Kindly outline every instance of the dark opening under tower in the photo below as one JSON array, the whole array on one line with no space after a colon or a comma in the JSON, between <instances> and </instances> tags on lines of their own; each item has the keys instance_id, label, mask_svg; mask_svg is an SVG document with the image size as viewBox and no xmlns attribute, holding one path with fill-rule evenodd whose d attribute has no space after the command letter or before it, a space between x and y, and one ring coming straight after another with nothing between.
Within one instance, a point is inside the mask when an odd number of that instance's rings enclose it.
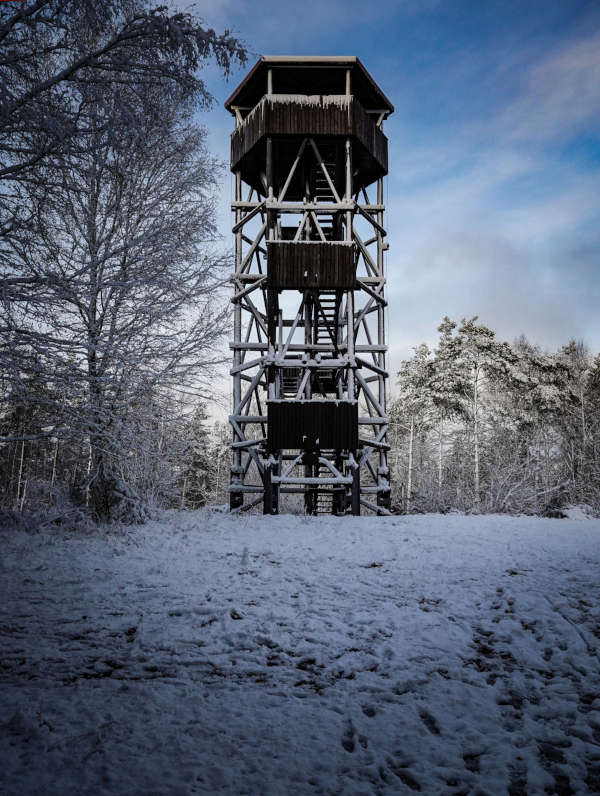
<instances>
[{"instance_id":1,"label":"dark opening under tower","mask_svg":"<svg viewBox=\"0 0 600 796\"><path fill-rule=\"evenodd\" d=\"M235 176L234 225L235 244L233 365L232 462L230 485L230 509L237 512L262 504L265 513L277 513L284 495L301 494L306 513L360 514L361 508L380 514L388 514L390 498L389 472L387 463L386 362L385 236L383 179L387 173L387 141L381 124L394 109L357 57L267 56L261 58L225 104L237 124L231 138L231 169Z\"/></svg>"}]
</instances>

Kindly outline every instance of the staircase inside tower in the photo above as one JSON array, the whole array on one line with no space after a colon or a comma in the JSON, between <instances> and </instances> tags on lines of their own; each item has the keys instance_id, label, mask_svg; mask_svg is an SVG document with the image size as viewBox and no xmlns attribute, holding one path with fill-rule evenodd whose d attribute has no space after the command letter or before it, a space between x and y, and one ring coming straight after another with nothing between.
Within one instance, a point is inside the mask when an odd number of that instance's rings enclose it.
<instances>
[{"instance_id":1,"label":"staircase inside tower","mask_svg":"<svg viewBox=\"0 0 600 796\"><path fill-rule=\"evenodd\" d=\"M324 486L316 489L315 504L315 514L319 515L335 513L334 509L338 490L334 490L333 486ZM324 464L319 463L316 468L316 475L320 478L326 478L331 476L330 470ZM323 451L322 453L326 458L335 459L335 451Z\"/></svg>"},{"instance_id":2,"label":"staircase inside tower","mask_svg":"<svg viewBox=\"0 0 600 796\"><path fill-rule=\"evenodd\" d=\"M343 152L339 144L320 144L318 156L308 149L303 171L306 200L322 209L298 221L303 229L277 221L277 242L268 244L268 265L274 297L286 290L299 290L303 295L309 318L308 327L301 323L307 333L305 339L308 357L313 360L309 379L302 394L297 394L306 371L300 358L297 366L280 368L278 399L286 404L270 407L271 417L275 411L285 412L297 400L301 402L317 401L319 407L338 399L345 401L346 377L345 368L328 366L328 360L340 358L344 353L340 350L345 328L344 302L347 291L352 289L354 272L344 252L337 248L346 245L345 213L325 206L335 204L344 196ZM324 482L305 486L304 494L306 513L320 515L342 514L346 507L345 486L331 484L332 470L318 458L334 462L341 472L341 452L355 446L346 444L335 450L330 441L326 448L319 449L317 440L317 448L305 447L310 463L304 462L304 476ZM305 284L296 275L292 281L290 274L307 269L312 276ZM269 316L274 317L279 310L278 301L270 306ZM314 259L312 266L301 261L308 251ZM291 414L285 426L294 427L297 422ZM268 436L274 446L274 420ZM324 253L325 242L332 244L331 253ZM323 249L312 248L316 243L323 245ZM316 367L314 361L317 356L321 360ZM292 322L288 319L283 319L284 326ZM271 332L275 341L275 325ZM312 420L302 428L308 429Z\"/></svg>"},{"instance_id":3,"label":"staircase inside tower","mask_svg":"<svg viewBox=\"0 0 600 796\"><path fill-rule=\"evenodd\" d=\"M309 174L310 198L316 204L332 204L337 201L330 184L331 181L340 198L344 192L343 184L340 184L340 177L343 170L339 168L340 158L339 146L331 145L323 147L320 153L322 159L321 164L315 157L311 162ZM325 240L342 240L342 231L340 214L333 214L329 216L319 215L319 225ZM321 240L318 229L312 229L311 238L315 240ZM327 172L326 176L324 167Z\"/></svg>"},{"instance_id":4,"label":"staircase inside tower","mask_svg":"<svg viewBox=\"0 0 600 796\"><path fill-rule=\"evenodd\" d=\"M315 338L314 342L317 344L333 345L337 344L338 330L338 299L335 291L322 291L318 296L318 302L321 308L317 307L317 312L315 333Z\"/></svg>"},{"instance_id":5,"label":"staircase inside tower","mask_svg":"<svg viewBox=\"0 0 600 796\"><path fill-rule=\"evenodd\" d=\"M307 512L316 515L327 515L343 513L343 490L339 487L325 484L318 487L312 487L307 490L307 495L306 504ZM331 478L332 473L328 467L320 461L314 467L313 472L313 476L318 478L325 479ZM337 452L333 450L320 450L321 456L331 461L337 461Z\"/></svg>"},{"instance_id":6,"label":"staircase inside tower","mask_svg":"<svg viewBox=\"0 0 600 796\"><path fill-rule=\"evenodd\" d=\"M299 366L298 368L284 368L281 379L281 397L286 398L295 398L299 387L302 375L302 370Z\"/></svg>"},{"instance_id":7,"label":"staircase inside tower","mask_svg":"<svg viewBox=\"0 0 600 796\"><path fill-rule=\"evenodd\" d=\"M324 203L331 203L335 202L335 198L322 166L317 162L313 162L311 173L311 184L313 201ZM337 190L338 177L337 170L337 164L334 151L329 154L322 162L328 174L331 181Z\"/></svg>"}]
</instances>

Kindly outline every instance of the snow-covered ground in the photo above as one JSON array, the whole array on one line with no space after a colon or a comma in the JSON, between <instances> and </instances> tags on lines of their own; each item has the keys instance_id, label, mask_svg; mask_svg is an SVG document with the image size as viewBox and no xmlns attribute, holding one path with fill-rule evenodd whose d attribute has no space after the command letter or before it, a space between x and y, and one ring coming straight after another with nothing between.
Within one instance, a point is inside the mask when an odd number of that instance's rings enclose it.
<instances>
[{"instance_id":1,"label":"snow-covered ground","mask_svg":"<svg viewBox=\"0 0 600 796\"><path fill-rule=\"evenodd\" d=\"M0 791L4 794L385 794L577 794L600 793L600 521L500 517L424 516L374 518L232 517L209 511L166 514L162 521L110 533L1 533Z\"/></svg>"}]
</instances>

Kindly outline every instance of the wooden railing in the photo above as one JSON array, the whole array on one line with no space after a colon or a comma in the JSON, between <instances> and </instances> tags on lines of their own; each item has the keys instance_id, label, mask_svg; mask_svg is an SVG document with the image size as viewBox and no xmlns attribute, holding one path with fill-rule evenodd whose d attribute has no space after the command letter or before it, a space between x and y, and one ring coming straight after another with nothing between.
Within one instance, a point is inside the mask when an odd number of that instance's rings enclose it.
<instances>
[{"instance_id":1,"label":"wooden railing","mask_svg":"<svg viewBox=\"0 0 600 796\"><path fill-rule=\"evenodd\" d=\"M274 94L264 96L231 135L231 167L234 171L240 161L256 144L265 135L350 136L356 137L377 162L383 173L387 173L387 138L370 117L355 97L343 95L320 95L315 96Z\"/></svg>"}]
</instances>

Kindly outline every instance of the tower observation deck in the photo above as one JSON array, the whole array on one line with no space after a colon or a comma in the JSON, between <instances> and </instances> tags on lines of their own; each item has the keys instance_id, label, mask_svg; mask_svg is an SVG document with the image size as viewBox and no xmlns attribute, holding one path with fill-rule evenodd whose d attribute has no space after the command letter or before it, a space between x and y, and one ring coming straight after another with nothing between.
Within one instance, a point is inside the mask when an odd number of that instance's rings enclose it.
<instances>
[{"instance_id":1,"label":"tower observation deck","mask_svg":"<svg viewBox=\"0 0 600 796\"><path fill-rule=\"evenodd\" d=\"M264 513L277 513L286 494L302 494L306 513L360 514L362 509L383 515L389 512L390 490L387 460L386 353L385 242L383 180L387 172L387 139L381 126L394 109L357 57L263 56L224 104L236 120L231 139L231 169L235 176L234 227L235 240L233 357L232 465L229 490L231 511L242 511L262 504Z\"/></svg>"}]
</instances>

